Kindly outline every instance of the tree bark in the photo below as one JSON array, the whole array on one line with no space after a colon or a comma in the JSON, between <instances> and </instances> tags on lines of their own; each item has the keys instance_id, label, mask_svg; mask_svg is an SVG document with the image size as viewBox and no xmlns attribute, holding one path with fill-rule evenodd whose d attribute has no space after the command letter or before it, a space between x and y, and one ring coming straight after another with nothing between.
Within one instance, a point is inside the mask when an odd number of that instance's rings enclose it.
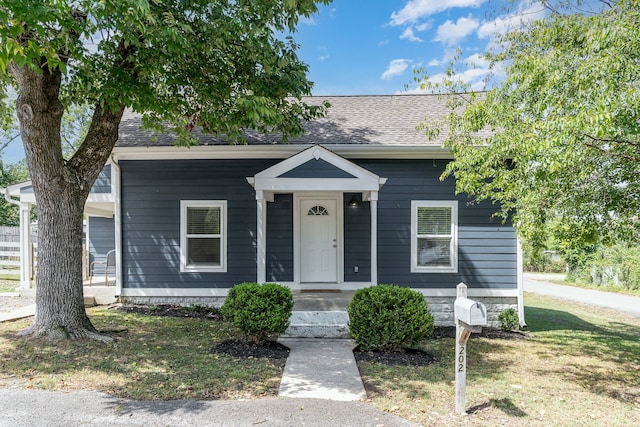
<instances>
[{"instance_id":1,"label":"tree bark","mask_svg":"<svg viewBox=\"0 0 640 427\"><path fill-rule=\"evenodd\" d=\"M72 339L87 338L106 340L112 339L98 332L88 318L84 307L82 271L83 215L84 206L90 190L117 140L118 126L125 107L120 107L113 111L96 106L88 135L77 152L68 162L62 156L60 128L64 108L59 100L61 77L60 69L48 70L46 63L40 64L42 71L12 63L8 67L18 83L17 111L28 166L35 194L38 219L38 267L36 285L36 315L34 323L20 335L41 336Z\"/></svg>"}]
</instances>

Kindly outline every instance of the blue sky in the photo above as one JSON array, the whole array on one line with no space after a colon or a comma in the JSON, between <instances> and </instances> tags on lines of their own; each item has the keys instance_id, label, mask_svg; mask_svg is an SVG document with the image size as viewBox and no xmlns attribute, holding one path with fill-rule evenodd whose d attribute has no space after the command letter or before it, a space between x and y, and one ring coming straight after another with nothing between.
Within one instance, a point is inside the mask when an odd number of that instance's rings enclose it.
<instances>
[{"instance_id":1,"label":"blue sky","mask_svg":"<svg viewBox=\"0 0 640 427\"><path fill-rule=\"evenodd\" d=\"M413 82L413 70L422 67L436 80L446 68L458 48L462 49L462 57L469 65L460 70L460 78L473 85L474 89L481 89L488 71L487 64L480 55L494 44L494 35L521 21L542 17L542 7L525 1L515 3L511 12L500 12L507 1L465 0L335 0L322 8L313 18L303 21L294 37L300 45L299 57L310 66L310 79L315 82L314 95L390 94L418 91L417 84ZM496 70L499 79L501 70Z\"/></svg>"},{"instance_id":2,"label":"blue sky","mask_svg":"<svg viewBox=\"0 0 640 427\"><path fill-rule=\"evenodd\" d=\"M438 81L457 49L462 49L463 64L458 77L471 84L474 89L484 89L483 80L488 74L487 64L480 55L492 46L495 33L501 32L523 20L531 20L542 16L542 8L525 0L514 3L511 13L501 12L501 7L508 1L488 0L335 0L327 6L321 6L317 14L300 22L298 30L293 36L300 46L299 57L310 66L310 80L315 82L313 95L390 94L420 92L413 78L413 70L422 66L434 81ZM2 152L2 160L7 163L17 162L24 157L21 140L17 139ZM502 71L498 69L495 78L499 79Z\"/></svg>"}]
</instances>

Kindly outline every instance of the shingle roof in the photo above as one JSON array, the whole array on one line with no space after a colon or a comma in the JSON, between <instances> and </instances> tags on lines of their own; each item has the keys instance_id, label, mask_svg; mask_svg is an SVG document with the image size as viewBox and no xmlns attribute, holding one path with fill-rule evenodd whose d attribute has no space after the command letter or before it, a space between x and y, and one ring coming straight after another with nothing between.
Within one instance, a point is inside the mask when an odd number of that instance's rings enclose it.
<instances>
[{"instance_id":1,"label":"shingle roof","mask_svg":"<svg viewBox=\"0 0 640 427\"><path fill-rule=\"evenodd\" d=\"M322 96L304 97L303 101L311 105L319 105L326 100L331 104L326 117L305 123L306 134L288 139L290 144L368 144L402 146L429 145L440 146L441 140L430 141L423 132L415 129L421 122L441 119L450 112L445 105L446 99L437 95L424 95ZM126 110L121 123L117 147L138 147L169 146L174 144L174 136L170 134L157 135L150 131L141 129L141 115ZM245 133L247 144L254 145L264 145L282 143L280 134L264 135L248 129ZM196 132L200 145L228 145L229 141L222 137Z\"/></svg>"}]
</instances>

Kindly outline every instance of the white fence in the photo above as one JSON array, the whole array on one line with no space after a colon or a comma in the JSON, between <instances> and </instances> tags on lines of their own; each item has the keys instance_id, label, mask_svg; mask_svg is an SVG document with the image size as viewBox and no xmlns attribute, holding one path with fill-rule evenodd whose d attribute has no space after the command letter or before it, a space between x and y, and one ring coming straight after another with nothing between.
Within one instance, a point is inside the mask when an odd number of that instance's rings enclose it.
<instances>
[{"instance_id":1,"label":"white fence","mask_svg":"<svg viewBox=\"0 0 640 427\"><path fill-rule=\"evenodd\" d=\"M0 274L5 275L20 275L20 242L19 227L0 226ZM31 249L34 268L35 269L36 262L37 232L33 232L31 238L33 243ZM33 277L33 270L29 276Z\"/></svg>"}]
</instances>

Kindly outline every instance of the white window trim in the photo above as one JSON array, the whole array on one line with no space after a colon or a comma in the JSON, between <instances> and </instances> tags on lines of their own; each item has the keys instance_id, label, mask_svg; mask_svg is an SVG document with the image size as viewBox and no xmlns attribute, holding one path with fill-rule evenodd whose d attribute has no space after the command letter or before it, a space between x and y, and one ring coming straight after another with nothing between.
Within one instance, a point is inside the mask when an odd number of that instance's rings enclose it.
<instances>
[{"instance_id":1,"label":"white window trim","mask_svg":"<svg viewBox=\"0 0 640 427\"><path fill-rule=\"evenodd\" d=\"M443 201L425 201L415 200L411 202L411 273L458 273L458 201L453 201L449 200ZM417 215L418 207L451 207L452 211L452 221L451 258L451 266L419 266L417 256Z\"/></svg>"},{"instance_id":2,"label":"white window trim","mask_svg":"<svg viewBox=\"0 0 640 427\"><path fill-rule=\"evenodd\" d=\"M181 200L180 205L180 271L189 273L210 272L227 272L227 200ZM191 207L219 207L221 211L221 266L200 266L187 264L187 209Z\"/></svg>"}]
</instances>

